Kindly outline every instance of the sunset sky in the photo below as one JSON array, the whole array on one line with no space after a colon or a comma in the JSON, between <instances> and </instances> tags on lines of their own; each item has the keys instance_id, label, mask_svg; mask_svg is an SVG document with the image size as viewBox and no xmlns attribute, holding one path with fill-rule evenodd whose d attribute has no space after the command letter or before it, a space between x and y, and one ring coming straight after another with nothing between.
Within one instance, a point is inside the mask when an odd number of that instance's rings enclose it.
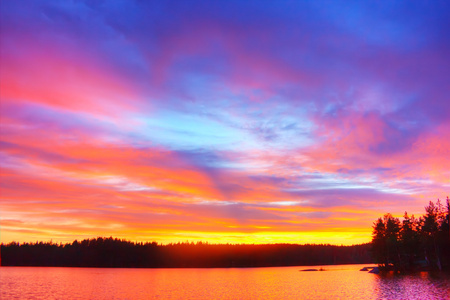
<instances>
[{"instance_id":1,"label":"sunset sky","mask_svg":"<svg viewBox=\"0 0 450 300\"><path fill-rule=\"evenodd\" d=\"M429 200L444 200L450 192L450 1L59 1L25 1L1 0L0 101L0 241L63 241L103 236L162 243L200 240L215 243L313 243L352 244L370 241L373 222L387 211L400 218L405 211L420 216Z\"/></svg>"}]
</instances>

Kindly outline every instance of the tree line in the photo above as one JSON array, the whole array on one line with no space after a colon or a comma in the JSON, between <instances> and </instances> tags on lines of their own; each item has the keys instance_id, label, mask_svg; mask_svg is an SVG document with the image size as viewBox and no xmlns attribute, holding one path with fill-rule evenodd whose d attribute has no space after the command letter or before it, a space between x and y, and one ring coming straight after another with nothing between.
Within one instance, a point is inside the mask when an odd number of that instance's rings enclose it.
<instances>
[{"instance_id":1,"label":"tree line","mask_svg":"<svg viewBox=\"0 0 450 300\"><path fill-rule=\"evenodd\" d=\"M372 241L374 258L381 268L387 270L404 271L438 269L450 269L450 233L449 229L450 217L450 201L448 197L443 205L439 199L435 203L431 200L425 208L425 214L417 218L413 215L409 216L406 211L402 221L388 213L377 219L373 226L373 237Z\"/></svg>"},{"instance_id":2,"label":"tree line","mask_svg":"<svg viewBox=\"0 0 450 300\"><path fill-rule=\"evenodd\" d=\"M1 246L2 266L53 266L76 267L145 267L149 268L196 267L257 267L344 264L371 263L370 244L365 244L349 246L319 245L308 244L304 245L292 244L267 244L263 245L251 244L212 244L201 242L187 242L162 245L155 242L147 243L137 243L110 237L106 238L99 237L65 244L58 244L50 242L22 243L12 242Z\"/></svg>"},{"instance_id":3,"label":"tree line","mask_svg":"<svg viewBox=\"0 0 450 300\"><path fill-rule=\"evenodd\" d=\"M275 244L256 245L252 244L212 244L201 242L181 242L164 245L153 242L133 242L122 239L98 237L64 244L49 242L23 243L12 242L7 244L1 244L1 266L53 266L76 267L148 267L153 268L170 267L251 267L352 264L377 262L382 269L401 271L433 269L450 269L450 201L448 197L444 206L438 199L436 203L430 201L425 208L425 214L418 218L405 212L402 221L388 213L377 219L373 226L372 243L349 246L321 245Z\"/></svg>"}]
</instances>

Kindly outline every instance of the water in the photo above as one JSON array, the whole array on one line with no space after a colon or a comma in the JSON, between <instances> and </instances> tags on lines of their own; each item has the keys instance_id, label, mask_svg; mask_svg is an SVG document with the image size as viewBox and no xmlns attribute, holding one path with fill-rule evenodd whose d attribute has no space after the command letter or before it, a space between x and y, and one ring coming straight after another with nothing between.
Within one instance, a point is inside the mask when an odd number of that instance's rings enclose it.
<instances>
[{"instance_id":1,"label":"water","mask_svg":"<svg viewBox=\"0 0 450 300\"><path fill-rule=\"evenodd\" d=\"M439 274L434 276L426 273L404 276L382 276L359 271L363 265L343 265L339 266L322 266L327 271L305 272L298 271L309 267L295 267L208 269L110 269L86 268L16 267L0 267L0 299L450 299L450 276Z\"/></svg>"}]
</instances>

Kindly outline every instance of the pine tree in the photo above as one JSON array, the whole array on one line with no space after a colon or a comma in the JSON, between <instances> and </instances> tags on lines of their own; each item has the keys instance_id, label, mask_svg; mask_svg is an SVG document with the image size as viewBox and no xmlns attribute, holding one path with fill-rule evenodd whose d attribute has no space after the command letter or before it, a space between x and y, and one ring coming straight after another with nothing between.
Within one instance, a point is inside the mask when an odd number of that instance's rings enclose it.
<instances>
[{"instance_id":1,"label":"pine tree","mask_svg":"<svg viewBox=\"0 0 450 300\"><path fill-rule=\"evenodd\" d=\"M394 218L391 214L387 213L383 217L378 219L374 224L373 229L373 241L372 239L373 249L374 253L378 262L386 268L392 264L397 266L400 260L399 244L400 222L398 218Z\"/></svg>"},{"instance_id":2,"label":"pine tree","mask_svg":"<svg viewBox=\"0 0 450 300\"><path fill-rule=\"evenodd\" d=\"M423 222L421 229L422 234L424 238L425 248L425 257L431 265L435 264L440 270L442 269L441 265L439 252L439 248L437 244L437 238L439 227L439 207L435 205L431 200L428 206L425 207L426 214L424 215Z\"/></svg>"},{"instance_id":3,"label":"pine tree","mask_svg":"<svg viewBox=\"0 0 450 300\"><path fill-rule=\"evenodd\" d=\"M402 259L401 264L409 269L413 268L414 260L418 256L420 247L420 239L418 234L417 229L418 224L416 219L413 214L410 218L405 210L404 218L401 229L399 238L400 240L400 250Z\"/></svg>"},{"instance_id":4,"label":"pine tree","mask_svg":"<svg viewBox=\"0 0 450 300\"><path fill-rule=\"evenodd\" d=\"M381 266L382 264L386 267L388 264L388 258L386 248L386 228L385 223L384 223L382 218L378 218L374 225L373 224L372 242L373 252L376 260Z\"/></svg>"},{"instance_id":5,"label":"pine tree","mask_svg":"<svg viewBox=\"0 0 450 300\"><path fill-rule=\"evenodd\" d=\"M386 228L386 239L388 255L389 262L393 264L394 266L398 266L400 259L399 244L400 222L398 218L394 218L391 214L387 214L384 216L384 220Z\"/></svg>"}]
</instances>

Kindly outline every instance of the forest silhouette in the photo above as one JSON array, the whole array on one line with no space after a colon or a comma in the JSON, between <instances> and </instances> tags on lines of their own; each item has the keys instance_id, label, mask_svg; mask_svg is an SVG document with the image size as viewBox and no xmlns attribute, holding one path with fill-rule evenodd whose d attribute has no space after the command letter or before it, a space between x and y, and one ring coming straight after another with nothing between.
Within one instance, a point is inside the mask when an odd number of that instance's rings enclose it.
<instances>
[{"instance_id":1,"label":"forest silhouette","mask_svg":"<svg viewBox=\"0 0 450 300\"><path fill-rule=\"evenodd\" d=\"M343 264L368 263L373 262L370 253L370 244L347 246L322 245L272 244L259 245L255 244L210 244L202 242L192 243L187 242L159 245L155 242L147 243L136 243L111 237L107 238L100 237L64 244L56 244L51 242L19 243L14 242L1 246L2 266L54 266L77 267L184 267L259 267L282 266Z\"/></svg>"},{"instance_id":2,"label":"forest silhouette","mask_svg":"<svg viewBox=\"0 0 450 300\"><path fill-rule=\"evenodd\" d=\"M53 266L76 267L133 267L160 268L191 267L249 267L296 266L378 263L381 270L408 271L437 269L441 270L450 269L450 234L449 230L450 202L448 196L444 206L439 200L435 203L431 201L425 208L425 214L418 218L405 213L402 221L388 213L377 219L373 227L373 238L371 243L348 246L341 246L325 244L211 244L203 242L182 242L163 245L155 242L132 242L124 239L99 237L80 241L76 240L67 244L48 242L24 243L13 242L1 245L1 266Z\"/></svg>"},{"instance_id":3,"label":"forest silhouette","mask_svg":"<svg viewBox=\"0 0 450 300\"><path fill-rule=\"evenodd\" d=\"M406 271L429 270L437 269L440 270L450 270L450 233L449 229L450 217L450 200L448 197L444 206L438 198L435 204L432 200L425 208L425 214L417 218L412 215L410 217L406 211L402 221L388 213L382 217L378 218L373 227L373 237L372 241L374 258L379 265L380 269L399 272Z\"/></svg>"}]
</instances>

